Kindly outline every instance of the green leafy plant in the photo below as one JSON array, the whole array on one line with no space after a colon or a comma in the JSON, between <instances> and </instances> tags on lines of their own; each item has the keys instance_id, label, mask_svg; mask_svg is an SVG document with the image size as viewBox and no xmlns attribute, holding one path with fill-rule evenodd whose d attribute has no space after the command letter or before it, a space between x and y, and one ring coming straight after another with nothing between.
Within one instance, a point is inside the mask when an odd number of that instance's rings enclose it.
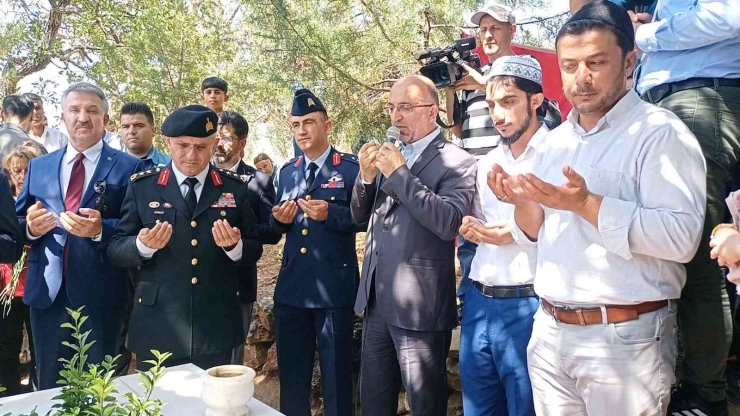
<instances>
[{"instance_id":1,"label":"green leafy plant","mask_svg":"<svg viewBox=\"0 0 740 416\"><path fill-rule=\"evenodd\" d=\"M67 308L71 321L60 326L71 330L74 343L66 342L62 344L76 351L71 359L60 358L64 368L60 373L59 384L63 385L61 391L53 400L58 401L45 416L161 416L164 403L151 397L157 382L164 373L164 361L170 357L172 353L161 353L155 350L151 351L156 359L145 362L153 366L149 371L138 371L139 380L144 388L144 394L127 393L123 395L129 403L119 404L114 396L118 393L113 378L116 367L116 361L119 357L106 356L101 364L88 364L88 351L96 341L87 341L90 331L83 332L82 327L89 317L81 315L84 306L75 310ZM18 416L39 416L35 409L31 414Z\"/></svg>"}]
</instances>

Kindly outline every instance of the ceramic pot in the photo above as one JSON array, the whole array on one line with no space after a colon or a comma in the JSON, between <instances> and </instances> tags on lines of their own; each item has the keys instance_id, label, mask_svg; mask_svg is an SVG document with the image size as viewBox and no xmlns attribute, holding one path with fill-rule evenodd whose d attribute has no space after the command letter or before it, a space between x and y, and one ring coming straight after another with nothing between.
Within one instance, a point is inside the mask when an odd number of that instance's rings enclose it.
<instances>
[{"instance_id":1,"label":"ceramic pot","mask_svg":"<svg viewBox=\"0 0 740 416\"><path fill-rule=\"evenodd\" d=\"M238 365L225 365L207 369L202 376L202 386L201 397L207 408L204 416L250 416L250 411L247 405L254 393L254 380L256 373L252 368Z\"/></svg>"}]
</instances>

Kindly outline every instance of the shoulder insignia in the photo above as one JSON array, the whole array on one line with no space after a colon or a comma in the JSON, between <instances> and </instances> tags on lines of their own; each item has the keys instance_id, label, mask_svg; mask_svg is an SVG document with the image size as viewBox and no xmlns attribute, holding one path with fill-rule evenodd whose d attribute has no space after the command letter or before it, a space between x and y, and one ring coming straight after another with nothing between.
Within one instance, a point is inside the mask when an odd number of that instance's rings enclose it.
<instances>
[{"instance_id":1,"label":"shoulder insignia","mask_svg":"<svg viewBox=\"0 0 740 416\"><path fill-rule=\"evenodd\" d=\"M342 160L341 155L339 152L335 152L332 156L332 160L333 166L336 166L340 164Z\"/></svg>"},{"instance_id":2,"label":"shoulder insignia","mask_svg":"<svg viewBox=\"0 0 740 416\"><path fill-rule=\"evenodd\" d=\"M243 174L245 175L240 175L241 180L246 184L254 178L254 175L250 174Z\"/></svg>"},{"instance_id":3,"label":"shoulder insignia","mask_svg":"<svg viewBox=\"0 0 740 416\"><path fill-rule=\"evenodd\" d=\"M147 171L142 171L134 174L129 177L132 182L144 177L153 176L154 172L150 170L145 170Z\"/></svg>"},{"instance_id":4,"label":"shoulder insignia","mask_svg":"<svg viewBox=\"0 0 740 416\"><path fill-rule=\"evenodd\" d=\"M303 159L303 155L299 156L293 165L294 167L298 167L301 163Z\"/></svg>"},{"instance_id":5,"label":"shoulder insignia","mask_svg":"<svg viewBox=\"0 0 740 416\"><path fill-rule=\"evenodd\" d=\"M160 172L159 177L157 183L162 186L166 186L168 183L170 175L170 170L168 169L164 169Z\"/></svg>"},{"instance_id":6,"label":"shoulder insignia","mask_svg":"<svg viewBox=\"0 0 740 416\"><path fill-rule=\"evenodd\" d=\"M214 184L214 185L219 186L223 185L223 182L221 176L216 170L211 170L211 177ZM218 169L219 171L224 172L224 170L222 169Z\"/></svg>"},{"instance_id":7,"label":"shoulder insignia","mask_svg":"<svg viewBox=\"0 0 740 416\"><path fill-rule=\"evenodd\" d=\"M228 177L238 180L243 183L247 183L252 177L252 175L240 175L232 171L219 168L218 170L223 176ZM212 171L212 175L216 175L219 176L219 180L221 180L221 176L219 175L214 171ZM216 184L219 185L223 182ZM214 182L215 184L215 180L214 178Z\"/></svg>"},{"instance_id":8,"label":"shoulder insignia","mask_svg":"<svg viewBox=\"0 0 740 416\"><path fill-rule=\"evenodd\" d=\"M287 161L280 167L281 170L286 167L295 163L296 163L301 160L302 156L301 156L294 158Z\"/></svg>"},{"instance_id":9,"label":"shoulder insignia","mask_svg":"<svg viewBox=\"0 0 740 416\"><path fill-rule=\"evenodd\" d=\"M349 153L342 153L341 155L342 159L356 163L359 163L356 155Z\"/></svg>"}]
</instances>

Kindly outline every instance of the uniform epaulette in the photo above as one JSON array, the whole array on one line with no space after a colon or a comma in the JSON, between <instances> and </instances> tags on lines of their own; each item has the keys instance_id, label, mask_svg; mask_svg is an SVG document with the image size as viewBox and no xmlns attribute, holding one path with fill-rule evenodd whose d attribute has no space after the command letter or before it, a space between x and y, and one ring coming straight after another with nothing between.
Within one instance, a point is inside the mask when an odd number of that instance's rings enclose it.
<instances>
[{"instance_id":1,"label":"uniform epaulette","mask_svg":"<svg viewBox=\"0 0 740 416\"><path fill-rule=\"evenodd\" d=\"M161 172L163 168L161 167L156 167L158 168L149 169L136 173L130 176L130 180L133 182L139 179L146 177L152 176Z\"/></svg>"},{"instance_id":2,"label":"uniform epaulette","mask_svg":"<svg viewBox=\"0 0 740 416\"><path fill-rule=\"evenodd\" d=\"M358 158L356 155L348 153L342 153L340 152L342 159L348 161L355 163L355 164L359 164Z\"/></svg>"},{"instance_id":3,"label":"uniform epaulette","mask_svg":"<svg viewBox=\"0 0 740 416\"><path fill-rule=\"evenodd\" d=\"M253 177L253 175L240 175L236 173L229 170L218 168L219 173L220 172L227 177L232 178L239 181L243 183L248 183Z\"/></svg>"},{"instance_id":4,"label":"uniform epaulette","mask_svg":"<svg viewBox=\"0 0 740 416\"><path fill-rule=\"evenodd\" d=\"M297 157L296 157L284 163L281 167L281 169L287 167L288 165L292 165L299 161L300 159L301 161L303 157L302 155Z\"/></svg>"}]
</instances>

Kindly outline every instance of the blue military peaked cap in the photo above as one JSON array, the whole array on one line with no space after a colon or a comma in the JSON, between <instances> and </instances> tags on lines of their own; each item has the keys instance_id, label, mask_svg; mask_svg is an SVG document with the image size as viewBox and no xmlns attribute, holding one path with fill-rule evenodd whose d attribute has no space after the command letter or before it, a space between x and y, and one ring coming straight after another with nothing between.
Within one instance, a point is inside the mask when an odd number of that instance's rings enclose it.
<instances>
[{"instance_id":1,"label":"blue military peaked cap","mask_svg":"<svg viewBox=\"0 0 740 416\"><path fill-rule=\"evenodd\" d=\"M298 89L295 93L291 114L293 116L303 116L314 112L321 111L326 112L326 109L321 101L309 89Z\"/></svg>"},{"instance_id":2,"label":"blue military peaked cap","mask_svg":"<svg viewBox=\"0 0 740 416\"><path fill-rule=\"evenodd\" d=\"M216 133L218 117L214 111L202 105L191 105L177 109L171 113L164 121L161 128L161 132L164 136L173 137L187 136L201 138L208 137Z\"/></svg>"}]
</instances>

